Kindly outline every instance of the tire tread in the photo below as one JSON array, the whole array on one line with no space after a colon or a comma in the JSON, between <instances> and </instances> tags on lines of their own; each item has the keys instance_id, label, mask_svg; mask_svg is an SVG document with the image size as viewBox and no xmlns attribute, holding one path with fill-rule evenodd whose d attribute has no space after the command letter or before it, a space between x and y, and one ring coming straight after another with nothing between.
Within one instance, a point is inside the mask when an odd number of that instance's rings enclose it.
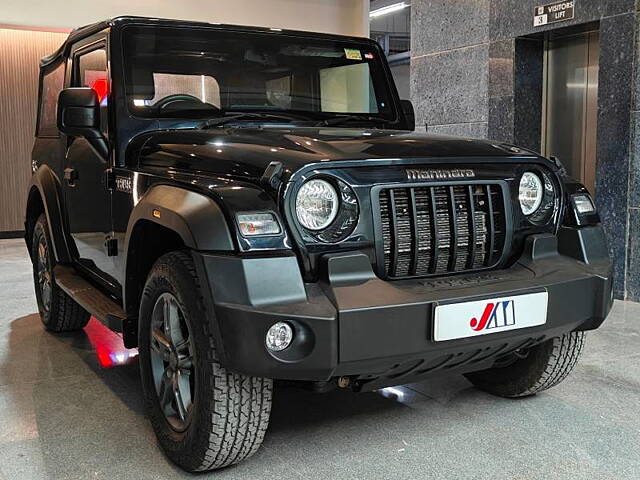
<instances>
[{"instance_id":1,"label":"tire tread","mask_svg":"<svg viewBox=\"0 0 640 480\"><path fill-rule=\"evenodd\" d=\"M495 395L511 398L531 396L555 386L564 380L569 375L576 365L584 348L586 333L581 331L575 331L553 338L531 349L528 356L506 367L496 368L466 374L466 376L475 386Z\"/></svg>"},{"instance_id":2,"label":"tire tread","mask_svg":"<svg viewBox=\"0 0 640 480\"><path fill-rule=\"evenodd\" d=\"M584 346L585 332L574 332L553 339L553 349L544 370L536 382L518 396L528 396L551 388L562 382L572 371L581 355Z\"/></svg>"},{"instance_id":3,"label":"tire tread","mask_svg":"<svg viewBox=\"0 0 640 480\"><path fill-rule=\"evenodd\" d=\"M254 454L262 443L268 424L270 415L273 384L271 379L251 377L227 371L219 362L213 333L209 322L198 322L207 338L208 348L206 354L206 360L210 365L214 376L208 396L208 404L204 410L208 413L209 420L197 433L194 447L190 451L172 452L170 456L181 466L190 471L205 471L218 469L239 463ZM174 271L182 269L187 272L195 288L200 308L204 311L204 300L200 283L191 254L187 251L176 251L165 255L158 261Z\"/></svg>"},{"instance_id":4,"label":"tire tread","mask_svg":"<svg viewBox=\"0 0 640 480\"><path fill-rule=\"evenodd\" d=\"M41 310L40 314L45 328L49 331L57 333L77 331L85 327L90 319L90 314L56 284L53 274L54 261L52 257L52 248L46 216L43 212L38 219L34 228L34 236L32 242L34 265L34 283L37 292L39 288L35 271L38 252L37 253L39 243L36 238L40 235L43 235L49 251L49 265L51 272L51 287L52 291L51 306L48 314Z\"/></svg>"}]
</instances>

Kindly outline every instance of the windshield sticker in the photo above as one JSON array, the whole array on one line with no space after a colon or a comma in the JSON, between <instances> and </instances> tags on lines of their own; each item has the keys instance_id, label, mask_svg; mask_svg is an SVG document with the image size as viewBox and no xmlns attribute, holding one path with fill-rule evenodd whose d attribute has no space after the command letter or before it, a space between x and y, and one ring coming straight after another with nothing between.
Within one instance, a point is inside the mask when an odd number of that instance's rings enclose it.
<instances>
[{"instance_id":1,"label":"windshield sticker","mask_svg":"<svg viewBox=\"0 0 640 480\"><path fill-rule=\"evenodd\" d=\"M361 61L362 59L362 55L359 49L352 49L346 48L344 49L346 57L346 58L350 60L356 60Z\"/></svg>"}]
</instances>

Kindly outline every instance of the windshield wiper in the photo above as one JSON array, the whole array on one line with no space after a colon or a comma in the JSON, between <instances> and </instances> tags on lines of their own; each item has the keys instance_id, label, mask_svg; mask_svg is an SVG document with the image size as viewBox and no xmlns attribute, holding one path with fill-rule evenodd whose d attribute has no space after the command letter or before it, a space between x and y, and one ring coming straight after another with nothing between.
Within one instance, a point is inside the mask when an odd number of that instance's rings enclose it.
<instances>
[{"instance_id":1,"label":"windshield wiper","mask_svg":"<svg viewBox=\"0 0 640 480\"><path fill-rule=\"evenodd\" d=\"M211 128L224 125L231 122L239 120L282 120L293 121L300 120L300 116L295 114L279 113L255 112L240 112L236 114L227 115L210 119L202 123L198 128L203 129Z\"/></svg>"},{"instance_id":2,"label":"windshield wiper","mask_svg":"<svg viewBox=\"0 0 640 480\"><path fill-rule=\"evenodd\" d=\"M361 121L381 123L385 121L379 117L372 116L368 115L340 115L340 116L329 118L316 123L315 126L334 126L338 125L352 121Z\"/></svg>"}]
</instances>

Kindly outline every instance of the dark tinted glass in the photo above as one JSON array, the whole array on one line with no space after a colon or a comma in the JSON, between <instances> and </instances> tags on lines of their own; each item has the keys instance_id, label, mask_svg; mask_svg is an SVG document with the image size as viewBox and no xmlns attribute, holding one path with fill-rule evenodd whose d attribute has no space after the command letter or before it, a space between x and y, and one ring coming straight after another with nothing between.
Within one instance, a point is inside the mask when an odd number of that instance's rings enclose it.
<instances>
[{"instance_id":1,"label":"dark tinted glass","mask_svg":"<svg viewBox=\"0 0 640 480\"><path fill-rule=\"evenodd\" d=\"M125 32L124 52L126 91L129 106L138 116L208 116L221 109L227 111L296 111L325 117L331 113L372 115L395 121L387 80L377 51L370 43L298 37L284 34L233 32L208 29L153 27L126 27Z\"/></svg>"},{"instance_id":2,"label":"dark tinted glass","mask_svg":"<svg viewBox=\"0 0 640 480\"><path fill-rule=\"evenodd\" d=\"M101 109L101 130L106 134L108 125L108 103L110 91L110 84L107 65L107 55L104 47L86 52L81 52L76 58L76 73L74 81L74 86L92 88L96 93L100 102Z\"/></svg>"},{"instance_id":3,"label":"dark tinted glass","mask_svg":"<svg viewBox=\"0 0 640 480\"><path fill-rule=\"evenodd\" d=\"M57 111L58 97L64 85L65 63L60 63L59 65L46 73L42 76L41 101L39 112L38 136L58 136L59 132L57 128Z\"/></svg>"}]
</instances>

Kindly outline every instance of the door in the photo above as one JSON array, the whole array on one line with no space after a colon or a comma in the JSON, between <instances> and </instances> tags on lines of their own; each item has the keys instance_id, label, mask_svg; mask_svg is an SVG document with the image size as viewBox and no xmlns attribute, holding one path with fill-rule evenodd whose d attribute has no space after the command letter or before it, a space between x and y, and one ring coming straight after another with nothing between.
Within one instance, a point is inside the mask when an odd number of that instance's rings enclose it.
<instances>
[{"instance_id":1,"label":"door","mask_svg":"<svg viewBox=\"0 0 640 480\"><path fill-rule=\"evenodd\" d=\"M596 166L597 108L599 56L599 33L594 31L568 37L553 38L546 42L545 57L545 85L543 125L543 151L546 156L556 156L563 162L570 176L579 180L594 193Z\"/></svg>"},{"instance_id":2,"label":"door","mask_svg":"<svg viewBox=\"0 0 640 480\"><path fill-rule=\"evenodd\" d=\"M86 270L96 275L108 285L113 285L112 276L109 272L112 264L108 258L106 240L112 229L111 202L111 193L107 186L106 173L110 165L107 160L98 155L83 137L67 138L67 150L64 167L63 188L70 232L78 252L79 262ZM109 79L106 46L104 39L89 45L77 48L72 54L71 87L89 87L95 90L101 102L100 128L104 135L108 137L108 101Z\"/></svg>"}]
</instances>

